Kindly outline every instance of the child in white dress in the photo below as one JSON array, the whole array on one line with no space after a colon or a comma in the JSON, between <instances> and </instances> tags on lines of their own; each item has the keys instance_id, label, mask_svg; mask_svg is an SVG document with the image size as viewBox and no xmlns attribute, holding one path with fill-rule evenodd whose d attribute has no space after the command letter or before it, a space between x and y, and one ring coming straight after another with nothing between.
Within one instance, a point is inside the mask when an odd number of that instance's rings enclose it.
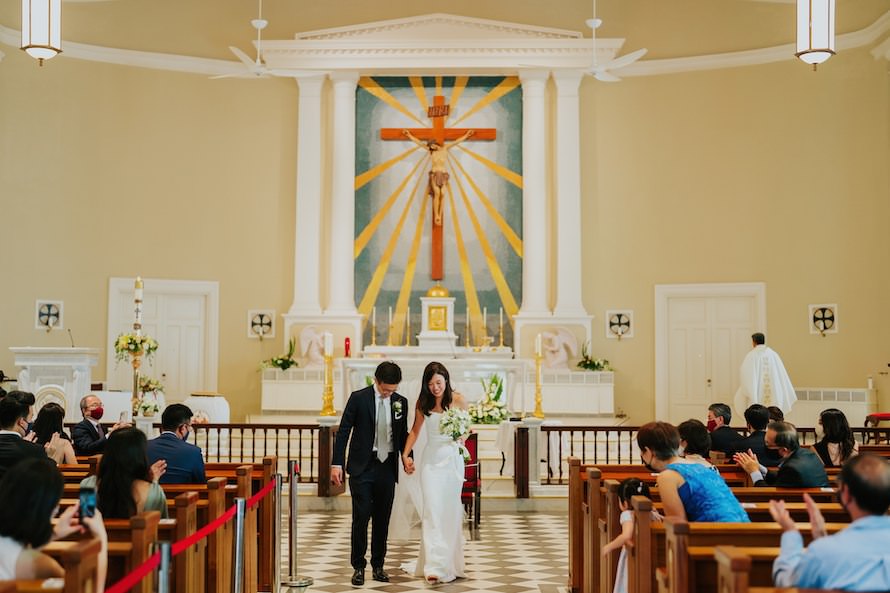
<instances>
[{"instance_id":1,"label":"child in white dress","mask_svg":"<svg viewBox=\"0 0 890 593\"><path fill-rule=\"evenodd\" d=\"M602 555L606 556L616 549L621 548L619 560L615 578L613 593L627 593L628 586L627 563L627 545L632 545L633 539L634 518L631 506L631 498L636 495L650 496L649 487L637 478L627 478L621 482L617 493L621 512L619 519L622 531L613 540L602 548ZM653 517L660 520L661 516L653 512Z\"/></svg>"}]
</instances>

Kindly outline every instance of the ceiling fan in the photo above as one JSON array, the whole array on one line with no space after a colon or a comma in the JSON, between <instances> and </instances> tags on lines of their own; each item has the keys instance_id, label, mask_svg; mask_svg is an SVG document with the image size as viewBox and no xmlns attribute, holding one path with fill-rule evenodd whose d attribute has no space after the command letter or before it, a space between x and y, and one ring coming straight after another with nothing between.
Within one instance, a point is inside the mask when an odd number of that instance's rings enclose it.
<instances>
[{"instance_id":1,"label":"ceiling fan","mask_svg":"<svg viewBox=\"0 0 890 593\"><path fill-rule=\"evenodd\" d=\"M258 17L249 21L257 33L256 44L256 58L252 59L238 47L229 45L229 50L237 57L244 67L244 71L224 74L211 77L212 79L231 78L266 78L273 75L296 77L322 74L325 72L312 70L273 70L268 68L262 57L262 31L270 24L262 15L262 0L258 0Z\"/></svg>"},{"instance_id":2,"label":"ceiling fan","mask_svg":"<svg viewBox=\"0 0 890 593\"><path fill-rule=\"evenodd\" d=\"M593 63L588 73L598 80L605 82L616 82L622 80L611 72L627 66L638 60L648 52L647 48L642 48L619 57L614 58L604 63L599 64L597 58L596 33L597 29L602 25L603 21L596 16L596 0L593 0L593 18L587 20L586 23L592 30L593 54Z\"/></svg>"}]
</instances>

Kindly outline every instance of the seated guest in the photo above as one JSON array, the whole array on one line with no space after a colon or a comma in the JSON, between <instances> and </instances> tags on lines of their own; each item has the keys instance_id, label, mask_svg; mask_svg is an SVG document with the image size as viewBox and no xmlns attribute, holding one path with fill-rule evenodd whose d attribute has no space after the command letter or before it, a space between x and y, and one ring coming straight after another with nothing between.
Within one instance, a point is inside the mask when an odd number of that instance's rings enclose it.
<instances>
[{"instance_id":1,"label":"seated guest","mask_svg":"<svg viewBox=\"0 0 890 593\"><path fill-rule=\"evenodd\" d=\"M769 422L769 410L761 404L753 404L744 412L749 435L733 444L733 454L740 452L746 452L750 450L758 459L760 463L767 467L777 467L781 459L777 451L768 449L765 444L766 428Z\"/></svg>"},{"instance_id":2,"label":"seated guest","mask_svg":"<svg viewBox=\"0 0 890 593\"><path fill-rule=\"evenodd\" d=\"M162 415L162 434L149 441L147 446L148 458L150 465L162 459L167 463L165 474L160 479L160 484L193 484L206 482L203 456L200 448L187 442L191 427L192 411L186 406L182 404L173 404L166 407Z\"/></svg>"},{"instance_id":3,"label":"seated guest","mask_svg":"<svg viewBox=\"0 0 890 593\"><path fill-rule=\"evenodd\" d=\"M769 416L769 422L784 422L784 413L779 407L775 406L768 406Z\"/></svg>"},{"instance_id":4,"label":"seated guest","mask_svg":"<svg viewBox=\"0 0 890 593\"><path fill-rule=\"evenodd\" d=\"M809 495L804 495L811 524L813 540L805 550L803 539L782 500L769 502L771 515L783 529L780 554L773 564L773 578L777 587L791 587L853 591L889 591L890 587L890 517L886 514L890 505L890 462L871 453L852 457L844 464L839 475L838 500L852 520L850 526L830 536L825 534L824 519Z\"/></svg>"},{"instance_id":5,"label":"seated guest","mask_svg":"<svg viewBox=\"0 0 890 593\"><path fill-rule=\"evenodd\" d=\"M149 468L146 449L147 439L141 431L133 427L126 427L115 431L109 435L98 469L98 476L91 476L81 481L81 486L97 488L97 505L105 518L128 519L141 511L160 510L162 519L168 517L166 497L158 482L158 478L163 474L166 462L158 461Z\"/></svg>"},{"instance_id":6,"label":"seated guest","mask_svg":"<svg viewBox=\"0 0 890 593\"><path fill-rule=\"evenodd\" d=\"M97 581L104 584L107 562L107 538L101 513L97 511L93 517L74 518L80 504L76 503L64 511L53 526L51 520L58 507L63 490L63 478L53 463L45 457L25 460L7 471L0 483L0 581L16 579L40 579L64 577L64 571L57 561L39 550L52 539L60 539L72 534L89 530L102 544L98 559Z\"/></svg>"},{"instance_id":7,"label":"seated guest","mask_svg":"<svg viewBox=\"0 0 890 593\"><path fill-rule=\"evenodd\" d=\"M828 479L823 464L815 453L799 446L797 431L792 424L784 422L773 422L768 425L765 438L766 447L777 451L782 458L776 470L769 471L758 462L758 458L752 451L735 453L734 458L744 470L750 474L754 486L770 486L792 488L812 488L829 486Z\"/></svg>"},{"instance_id":8,"label":"seated guest","mask_svg":"<svg viewBox=\"0 0 890 593\"><path fill-rule=\"evenodd\" d=\"M116 429L130 425L117 423L106 432L105 428L100 424L104 411L101 399L91 393L80 400L80 404L83 420L72 428L72 436L76 455L89 456L104 452L108 435Z\"/></svg>"},{"instance_id":9,"label":"seated guest","mask_svg":"<svg viewBox=\"0 0 890 593\"><path fill-rule=\"evenodd\" d=\"M62 449L62 458L60 463L73 464L77 462L72 443L63 429L64 410L59 404L51 402L44 405L38 413L32 427L32 432L35 436L34 442L42 446L50 441L55 433L59 438L59 445Z\"/></svg>"},{"instance_id":10,"label":"seated guest","mask_svg":"<svg viewBox=\"0 0 890 593\"><path fill-rule=\"evenodd\" d=\"M814 444L813 449L827 467L841 466L847 460L858 453L858 445L854 438L846 417L840 409L830 408L821 412L817 428L817 437L821 436L820 440Z\"/></svg>"},{"instance_id":11,"label":"seated guest","mask_svg":"<svg viewBox=\"0 0 890 593\"><path fill-rule=\"evenodd\" d=\"M691 419L681 423L677 428L680 436L680 455L688 461L698 463L716 471L718 469L706 458L710 455L711 445L710 437L705 425L696 419Z\"/></svg>"},{"instance_id":12,"label":"seated guest","mask_svg":"<svg viewBox=\"0 0 890 593\"><path fill-rule=\"evenodd\" d=\"M8 393L0 402L0 477L18 462L27 459L45 459L49 457L55 461L60 449L57 436L44 446L38 445L23 438L27 432L27 420L30 407L15 391Z\"/></svg>"},{"instance_id":13,"label":"seated guest","mask_svg":"<svg viewBox=\"0 0 890 593\"><path fill-rule=\"evenodd\" d=\"M729 426L732 416L731 410L728 405L721 403L715 403L708 407L707 422L707 428L710 433L711 443L711 449L722 452L728 457L732 456L734 443L742 439L740 434Z\"/></svg>"},{"instance_id":14,"label":"seated guest","mask_svg":"<svg viewBox=\"0 0 890 593\"><path fill-rule=\"evenodd\" d=\"M636 436L642 462L650 471L658 472L657 482L665 516L690 521L723 522L749 522L748 516L725 482L719 474L700 464L679 457L680 435L673 425L663 422L654 422L641 426Z\"/></svg>"}]
</instances>

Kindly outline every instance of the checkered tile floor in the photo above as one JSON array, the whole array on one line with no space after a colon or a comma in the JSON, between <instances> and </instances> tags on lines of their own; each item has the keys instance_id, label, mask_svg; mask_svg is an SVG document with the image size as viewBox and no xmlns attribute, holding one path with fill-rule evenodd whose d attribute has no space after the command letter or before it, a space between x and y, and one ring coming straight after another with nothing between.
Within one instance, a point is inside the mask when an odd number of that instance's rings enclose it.
<instances>
[{"instance_id":1,"label":"checkered tile floor","mask_svg":"<svg viewBox=\"0 0 890 593\"><path fill-rule=\"evenodd\" d=\"M438 593L490 592L505 593L565 593L567 589L567 521L566 515L537 513L485 514L480 528L473 533L465 528L467 577L431 588L420 578L405 573L398 568L403 563L415 558L419 542L390 542L385 568L391 580L388 584L372 581L369 566L366 572L366 584L360 588L352 587L350 581L352 570L349 563L350 514L309 512L300 515L298 525L298 575L314 578L314 584L307 589L307 593L318 592L336 593L364 589L387 593L429 593L434 590ZM283 571L287 573L287 537L285 533L283 548Z\"/></svg>"}]
</instances>

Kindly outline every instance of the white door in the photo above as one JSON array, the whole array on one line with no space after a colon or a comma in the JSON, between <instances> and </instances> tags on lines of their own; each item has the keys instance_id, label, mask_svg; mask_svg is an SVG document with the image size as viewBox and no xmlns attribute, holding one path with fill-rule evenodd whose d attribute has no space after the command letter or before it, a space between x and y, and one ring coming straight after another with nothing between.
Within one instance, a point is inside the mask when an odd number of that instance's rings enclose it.
<instances>
[{"instance_id":1,"label":"white door","mask_svg":"<svg viewBox=\"0 0 890 593\"><path fill-rule=\"evenodd\" d=\"M143 334L152 336L158 341L159 347L151 362L144 360L141 373L160 380L165 386L165 398L168 403L182 401L195 391L215 391L217 386L217 335L218 287L216 283L180 281L163 281L146 279L144 287L143 318ZM129 279L113 279L109 297L109 345L121 333L132 333L134 320L133 281ZM132 368L125 361L115 365L113 348L109 348L108 389L132 390Z\"/></svg>"},{"instance_id":2,"label":"white door","mask_svg":"<svg viewBox=\"0 0 890 593\"><path fill-rule=\"evenodd\" d=\"M735 392L738 387L738 372L742 359L751 347L750 335L756 331L765 331L762 285L705 285L662 287L656 288L656 417L676 424L690 418L704 419L708 405L715 402L722 402L732 406ZM735 418L742 417L734 411Z\"/></svg>"}]
</instances>

